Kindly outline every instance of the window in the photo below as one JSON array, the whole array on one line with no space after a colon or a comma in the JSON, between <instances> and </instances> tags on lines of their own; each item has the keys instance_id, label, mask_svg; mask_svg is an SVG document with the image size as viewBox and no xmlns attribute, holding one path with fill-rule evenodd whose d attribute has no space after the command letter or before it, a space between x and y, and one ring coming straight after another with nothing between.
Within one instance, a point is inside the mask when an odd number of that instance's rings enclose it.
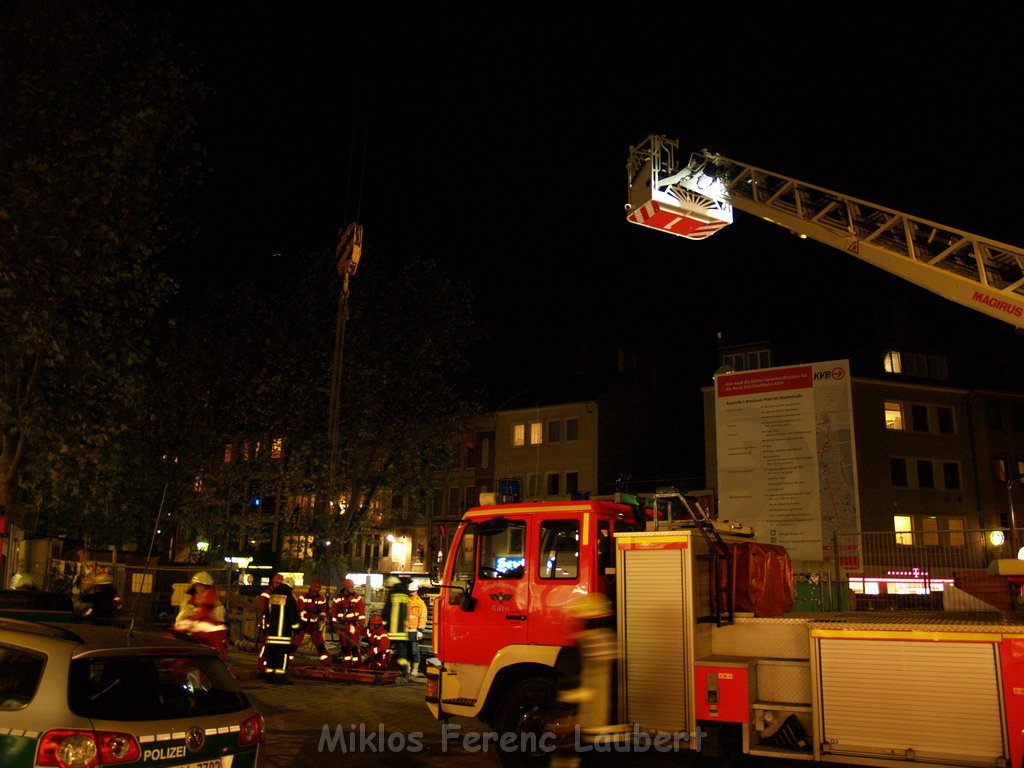
<instances>
[{"instance_id":1,"label":"window","mask_svg":"<svg viewBox=\"0 0 1024 768\"><path fill-rule=\"evenodd\" d=\"M917 480L919 488L934 488L935 483L934 478L933 464L931 460L919 459L916 461L917 467Z\"/></svg>"},{"instance_id":2,"label":"window","mask_svg":"<svg viewBox=\"0 0 1024 768\"><path fill-rule=\"evenodd\" d=\"M525 424L521 423L512 425L512 447L520 447L525 445Z\"/></svg>"},{"instance_id":3,"label":"window","mask_svg":"<svg viewBox=\"0 0 1024 768\"><path fill-rule=\"evenodd\" d=\"M453 571L453 583L466 588L473 579L489 580L519 580L525 575L525 562L522 545L525 538L525 523L493 520L466 526L454 556ZM448 599L453 603L458 602L461 594L459 590L449 590L453 593Z\"/></svg>"},{"instance_id":4,"label":"window","mask_svg":"<svg viewBox=\"0 0 1024 768\"><path fill-rule=\"evenodd\" d=\"M546 479L546 496L555 496L560 495L560 475L557 473L548 473Z\"/></svg>"},{"instance_id":5,"label":"window","mask_svg":"<svg viewBox=\"0 0 1024 768\"><path fill-rule=\"evenodd\" d=\"M921 354L908 352L902 354L903 370L907 376L922 378L928 378L927 356Z\"/></svg>"},{"instance_id":6,"label":"window","mask_svg":"<svg viewBox=\"0 0 1024 768\"><path fill-rule=\"evenodd\" d=\"M480 465L482 469L489 469L489 438L484 438L481 444Z\"/></svg>"},{"instance_id":7,"label":"window","mask_svg":"<svg viewBox=\"0 0 1024 768\"><path fill-rule=\"evenodd\" d=\"M948 531L948 546L962 548L966 546L965 525L965 518L951 517L946 520Z\"/></svg>"},{"instance_id":8,"label":"window","mask_svg":"<svg viewBox=\"0 0 1024 768\"><path fill-rule=\"evenodd\" d=\"M927 406L923 405L911 405L911 419L913 431L920 432L929 432L928 411Z\"/></svg>"},{"instance_id":9,"label":"window","mask_svg":"<svg viewBox=\"0 0 1024 768\"><path fill-rule=\"evenodd\" d=\"M1015 404L1012 409L1013 429L1018 432L1024 432L1024 406L1019 404Z\"/></svg>"},{"instance_id":10,"label":"window","mask_svg":"<svg viewBox=\"0 0 1024 768\"><path fill-rule=\"evenodd\" d=\"M462 511L460 507L460 489L457 487L450 487L448 495L448 513L451 515L455 515Z\"/></svg>"},{"instance_id":11,"label":"window","mask_svg":"<svg viewBox=\"0 0 1024 768\"><path fill-rule=\"evenodd\" d=\"M942 434L955 434L955 427L953 409L945 406L937 406L936 411L938 431Z\"/></svg>"},{"instance_id":12,"label":"window","mask_svg":"<svg viewBox=\"0 0 1024 768\"><path fill-rule=\"evenodd\" d=\"M32 701L36 694L45 664L45 656L16 648L0 647L0 681L4 681L0 690L0 711L23 709Z\"/></svg>"},{"instance_id":13,"label":"window","mask_svg":"<svg viewBox=\"0 0 1024 768\"><path fill-rule=\"evenodd\" d=\"M746 370L746 356L740 352L736 354L723 354L721 358L723 368L724 367L730 368L735 371L740 372Z\"/></svg>"},{"instance_id":14,"label":"window","mask_svg":"<svg viewBox=\"0 0 1024 768\"><path fill-rule=\"evenodd\" d=\"M1007 480L1007 463L1005 458L995 458L993 461L994 476L997 481L1004 484Z\"/></svg>"},{"instance_id":15,"label":"window","mask_svg":"<svg viewBox=\"0 0 1024 768\"><path fill-rule=\"evenodd\" d=\"M471 469L476 467L476 448L474 442L467 442L465 446L465 468Z\"/></svg>"},{"instance_id":16,"label":"window","mask_svg":"<svg viewBox=\"0 0 1024 768\"><path fill-rule=\"evenodd\" d=\"M442 512L441 508L443 495L441 489L434 489L432 492L430 512L431 516L436 517L440 517Z\"/></svg>"},{"instance_id":17,"label":"window","mask_svg":"<svg viewBox=\"0 0 1024 768\"><path fill-rule=\"evenodd\" d=\"M538 445L542 443L543 439L543 426L541 422L532 422L530 425L530 445Z\"/></svg>"},{"instance_id":18,"label":"window","mask_svg":"<svg viewBox=\"0 0 1024 768\"><path fill-rule=\"evenodd\" d=\"M896 545L909 546L913 544L912 527L912 521L910 516L894 516L894 529L896 532Z\"/></svg>"},{"instance_id":19,"label":"window","mask_svg":"<svg viewBox=\"0 0 1024 768\"><path fill-rule=\"evenodd\" d=\"M547 428L547 439L549 443L555 443L560 442L561 426L561 422L558 420L548 421Z\"/></svg>"},{"instance_id":20,"label":"window","mask_svg":"<svg viewBox=\"0 0 1024 768\"><path fill-rule=\"evenodd\" d=\"M571 495L579 492L579 477L577 472L566 472L566 478L565 487L566 494Z\"/></svg>"},{"instance_id":21,"label":"window","mask_svg":"<svg viewBox=\"0 0 1024 768\"><path fill-rule=\"evenodd\" d=\"M224 457L224 463L231 463L233 454L233 445L229 443L225 446Z\"/></svg>"},{"instance_id":22,"label":"window","mask_svg":"<svg viewBox=\"0 0 1024 768\"><path fill-rule=\"evenodd\" d=\"M579 439L579 419L571 418L566 420L566 441L575 441Z\"/></svg>"},{"instance_id":23,"label":"window","mask_svg":"<svg viewBox=\"0 0 1024 768\"><path fill-rule=\"evenodd\" d=\"M903 411L901 403L893 401L886 401L884 405L885 409L885 424L887 429L901 430L904 429L903 420Z\"/></svg>"},{"instance_id":24,"label":"window","mask_svg":"<svg viewBox=\"0 0 1024 768\"><path fill-rule=\"evenodd\" d=\"M533 499L537 497L539 492L538 487L539 476L536 474L529 474L527 478L528 490L528 496Z\"/></svg>"},{"instance_id":25,"label":"window","mask_svg":"<svg viewBox=\"0 0 1024 768\"><path fill-rule=\"evenodd\" d=\"M271 451L270 455L271 459L278 460L283 457L283 437L272 438L271 445Z\"/></svg>"},{"instance_id":26,"label":"window","mask_svg":"<svg viewBox=\"0 0 1024 768\"><path fill-rule=\"evenodd\" d=\"M540 537L540 548L539 577L543 579L576 579L578 575L579 559L579 522L575 520L559 520L542 522Z\"/></svg>"},{"instance_id":27,"label":"window","mask_svg":"<svg viewBox=\"0 0 1024 768\"><path fill-rule=\"evenodd\" d=\"M926 546L939 546L938 521L935 517L925 517L920 519L920 527L923 534L921 538L921 543Z\"/></svg>"},{"instance_id":28,"label":"window","mask_svg":"<svg viewBox=\"0 0 1024 768\"><path fill-rule=\"evenodd\" d=\"M944 486L946 490L958 490L961 488L960 473L960 468L958 462L943 462L943 468Z\"/></svg>"},{"instance_id":29,"label":"window","mask_svg":"<svg viewBox=\"0 0 1024 768\"><path fill-rule=\"evenodd\" d=\"M890 466L891 484L895 487L908 487L908 481L907 460L904 458L890 458Z\"/></svg>"},{"instance_id":30,"label":"window","mask_svg":"<svg viewBox=\"0 0 1024 768\"><path fill-rule=\"evenodd\" d=\"M475 486L466 486L465 491L464 500L466 509L477 506L478 498L475 492Z\"/></svg>"},{"instance_id":31,"label":"window","mask_svg":"<svg viewBox=\"0 0 1024 768\"><path fill-rule=\"evenodd\" d=\"M945 381L949 379L948 370L948 362L945 356L932 355L928 355L928 367L930 378Z\"/></svg>"},{"instance_id":32,"label":"window","mask_svg":"<svg viewBox=\"0 0 1024 768\"><path fill-rule=\"evenodd\" d=\"M771 358L769 349L751 351L748 354L748 370L766 368L771 367Z\"/></svg>"},{"instance_id":33,"label":"window","mask_svg":"<svg viewBox=\"0 0 1024 768\"><path fill-rule=\"evenodd\" d=\"M994 430L999 430L1003 429L1002 415L999 403L990 401L986 401L984 406L985 410L985 418L988 428Z\"/></svg>"},{"instance_id":34,"label":"window","mask_svg":"<svg viewBox=\"0 0 1024 768\"><path fill-rule=\"evenodd\" d=\"M888 351L884 353L883 362L883 367L886 372L899 374L902 373L902 366L900 353L897 351Z\"/></svg>"}]
</instances>

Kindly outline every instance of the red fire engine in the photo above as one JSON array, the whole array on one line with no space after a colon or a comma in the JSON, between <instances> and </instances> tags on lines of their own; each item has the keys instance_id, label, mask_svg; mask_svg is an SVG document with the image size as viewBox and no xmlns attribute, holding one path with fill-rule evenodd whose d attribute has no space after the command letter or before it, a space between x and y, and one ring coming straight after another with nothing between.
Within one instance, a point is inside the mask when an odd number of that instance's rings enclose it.
<instances>
[{"instance_id":1,"label":"red fire engine","mask_svg":"<svg viewBox=\"0 0 1024 768\"><path fill-rule=\"evenodd\" d=\"M689 512L657 516L635 504L601 500L494 505L468 510L458 529L444 570L442 595L435 601L434 648L440 665L429 668L425 701L436 718L475 717L492 726L498 738L513 734L502 757L510 764L540 760L555 742L527 736L550 730L565 733L567 711L559 696L559 680L578 678L577 644L581 623L572 619L573 602L587 595L605 595L612 601L617 664L609 728L619 738L697 750L708 743L698 736L708 733L748 754L814 761L886 766L1020 766L1024 747L1024 621L999 614L878 612L792 613L792 584L787 557L772 545L759 545L708 519L698 505L680 495L675 501Z\"/></svg>"}]
</instances>

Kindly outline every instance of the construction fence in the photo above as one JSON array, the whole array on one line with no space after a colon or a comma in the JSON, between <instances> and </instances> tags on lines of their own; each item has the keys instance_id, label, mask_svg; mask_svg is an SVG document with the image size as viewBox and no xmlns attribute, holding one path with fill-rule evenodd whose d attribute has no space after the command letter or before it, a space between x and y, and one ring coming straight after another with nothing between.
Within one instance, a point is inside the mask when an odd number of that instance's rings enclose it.
<instances>
[{"instance_id":1,"label":"construction fence","mask_svg":"<svg viewBox=\"0 0 1024 768\"><path fill-rule=\"evenodd\" d=\"M999 543L999 533L993 542L992 531L980 530L893 531L838 533L834 535L834 552L842 553L845 568L835 568L822 581L833 580L848 596L850 604L833 608L855 610L898 610L1011 611L1021 609L1020 581L1005 572L1017 569L1012 563L1009 567L992 566L995 561L1016 561L1017 547L1024 543L1024 532L1000 532L1004 540Z\"/></svg>"}]
</instances>

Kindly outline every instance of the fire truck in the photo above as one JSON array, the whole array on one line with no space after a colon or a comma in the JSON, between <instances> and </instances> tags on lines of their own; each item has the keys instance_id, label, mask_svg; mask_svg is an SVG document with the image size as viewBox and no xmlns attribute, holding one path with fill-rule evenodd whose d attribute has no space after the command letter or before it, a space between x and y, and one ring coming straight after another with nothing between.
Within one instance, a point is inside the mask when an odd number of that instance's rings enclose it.
<instances>
[{"instance_id":1,"label":"fire truck","mask_svg":"<svg viewBox=\"0 0 1024 768\"><path fill-rule=\"evenodd\" d=\"M698 750L712 742L744 754L796 760L884 766L1020 766L1024 747L1024 622L1015 615L993 613L841 612L792 613L792 571L778 545L760 545L730 524L711 520L696 500L681 494L659 494L653 500L605 499L488 505L468 510L458 528L443 572L441 595L434 602L434 648L437 664L427 669L426 703L436 718L473 717L492 727L506 765L541 764L557 744L535 734L563 732L573 717L558 690L579 677L578 643L586 627L572 608L583 596L605 595L612 606L616 660L608 728L599 729L597 740L573 736L577 748L601 750L600 737Z\"/></svg>"},{"instance_id":2,"label":"fire truck","mask_svg":"<svg viewBox=\"0 0 1024 768\"><path fill-rule=\"evenodd\" d=\"M440 596L433 602L435 663L427 669L426 704L437 719L478 718L492 728L506 765L543 765L556 747L544 734L563 734L591 697L608 698L606 723L574 734L576 750L599 750L602 744L701 750L710 744L746 755L810 762L880 766L1024 766L1024 622L1018 613L792 611L792 566L782 547L760 543L743 527L712 519L696 498L667 491L642 500L627 497L484 505L465 512L438 577ZM630 222L700 241L732 222L733 208L744 210L856 256L948 298L1018 327L1024 327L1024 251L774 174L702 150L677 166L677 143L654 135L631 150L628 167ZM602 678L584 674L589 663L610 668L608 690L586 686ZM607 601L607 615L577 608L594 597ZM613 639L611 653L586 640L603 631Z\"/></svg>"}]
</instances>

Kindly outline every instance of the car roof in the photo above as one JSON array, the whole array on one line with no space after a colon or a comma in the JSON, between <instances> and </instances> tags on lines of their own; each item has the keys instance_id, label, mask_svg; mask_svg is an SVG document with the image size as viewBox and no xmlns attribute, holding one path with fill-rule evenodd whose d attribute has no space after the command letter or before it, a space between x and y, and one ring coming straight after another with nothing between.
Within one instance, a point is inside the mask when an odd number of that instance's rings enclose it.
<instances>
[{"instance_id":1,"label":"car roof","mask_svg":"<svg viewBox=\"0 0 1024 768\"><path fill-rule=\"evenodd\" d=\"M27 621L16 619L0 618L0 641L21 638L40 650L56 651L59 646L77 656L115 653L126 650L134 650L146 653L165 653L171 655L218 655L215 649L190 641L180 640L153 632L132 631L127 629L82 623L58 623Z\"/></svg>"}]
</instances>

